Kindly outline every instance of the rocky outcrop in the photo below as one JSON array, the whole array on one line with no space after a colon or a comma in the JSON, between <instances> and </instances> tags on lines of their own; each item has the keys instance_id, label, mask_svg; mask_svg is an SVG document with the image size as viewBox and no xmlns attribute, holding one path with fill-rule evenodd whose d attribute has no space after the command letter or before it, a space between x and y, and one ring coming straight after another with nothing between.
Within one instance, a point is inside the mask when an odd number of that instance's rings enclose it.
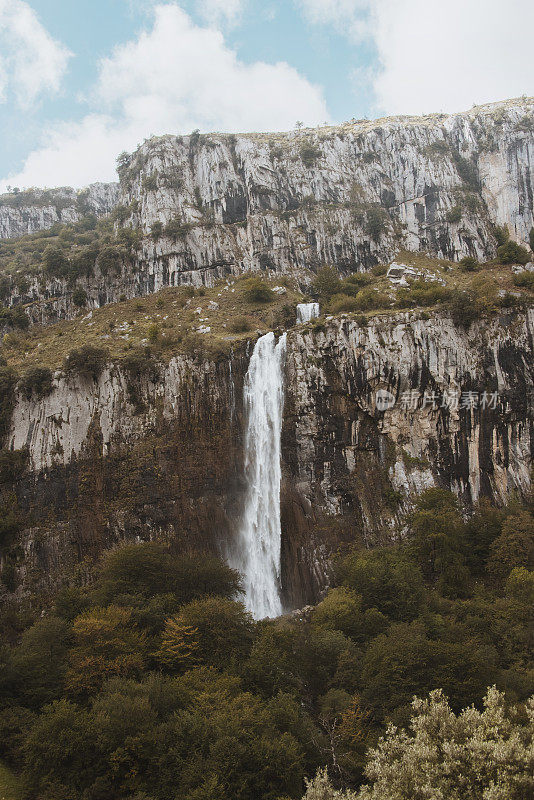
<instances>
[{"instance_id":1,"label":"rocky outcrop","mask_svg":"<svg viewBox=\"0 0 534 800\"><path fill-rule=\"evenodd\" d=\"M533 224L534 100L524 99L475 108L461 115L391 118L278 134L164 136L146 141L130 158L121 160L117 224L143 233L139 248L112 271L101 271L97 260L91 275L78 277L77 284L86 291L89 309L181 284L212 285L217 279L251 270L300 274L309 282L309 271L333 263L342 274L366 270L378 263L389 263L401 249L420 251L455 261L469 254L483 260L496 256L495 225L507 225L512 238L527 245ZM77 309L72 301L73 283L41 274L34 277L25 296L18 296L15 284L7 304L25 303L32 322L45 323L75 316ZM61 217L56 208L12 209L0 206L0 235L14 235L51 224ZM98 214L116 203L114 185L108 186ZM71 204L61 211L63 220L73 220L78 212Z\"/></svg>"},{"instance_id":2,"label":"rocky outcrop","mask_svg":"<svg viewBox=\"0 0 534 800\"><path fill-rule=\"evenodd\" d=\"M331 555L339 546L358 539L368 545L390 538L410 506L412 496L435 483L456 491L467 511L483 495L503 504L513 491L526 494L530 487L534 400L533 311L526 314L509 312L490 322L474 323L467 332L445 315L426 320L414 313L375 318L362 327L352 318L339 318L297 327L288 333L283 448L282 520L285 599L289 608L317 598L328 579ZM48 586L111 543L124 538L159 537L191 547L207 546L224 553L235 532L242 496L242 388L250 351L243 349L217 360L177 356L156 375L133 379L116 367L106 369L97 382L56 376L54 391L44 400L17 398L8 445L15 449L28 448L31 471L13 488L26 523L22 546L21 577L39 574L40 586Z\"/></svg>"},{"instance_id":3,"label":"rocky outcrop","mask_svg":"<svg viewBox=\"0 0 534 800\"><path fill-rule=\"evenodd\" d=\"M260 269L286 272L334 263L343 271L365 270L376 263L390 261L400 247L428 252L454 261L468 254L486 260L496 253L492 225L507 225L513 238L526 243L533 223L534 101L520 100L480 107L463 114L353 122L336 128L325 127L276 135L264 135L164 137L147 141L121 170L121 203L131 211L130 222L147 234L137 260L138 280L156 289L166 285L211 283L226 273Z\"/></svg>"},{"instance_id":4,"label":"rocky outcrop","mask_svg":"<svg viewBox=\"0 0 534 800\"><path fill-rule=\"evenodd\" d=\"M62 188L49 190L35 189L0 196L0 239L12 239L50 228L56 224L74 223L86 214L90 213L100 217L110 213L117 203L118 197L118 184L93 183L84 190L78 192L70 188Z\"/></svg>"},{"instance_id":5,"label":"rocky outcrop","mask_svg":"<svg viewBox=\"0 0 534 800\"><path fill-rule=\"evenodd\" d=\"M295 607L313 596L333 541L358 538L367 545L388 539L410 506L410 498L434 484L457 493L466 512L483 496L501 505L514 493L525 496L530 491L534 419L534 311L525 314L505 314L490 323L476 323L468 331L453 324L447 315L424 320L414 313L374 319L364 328L352 319L330 320L324 329L302 328L289 337L284 441L285 475L284 531L292 531L286 545L287 585L298 589L290 598Z\"/></svg>"}]
</instances>

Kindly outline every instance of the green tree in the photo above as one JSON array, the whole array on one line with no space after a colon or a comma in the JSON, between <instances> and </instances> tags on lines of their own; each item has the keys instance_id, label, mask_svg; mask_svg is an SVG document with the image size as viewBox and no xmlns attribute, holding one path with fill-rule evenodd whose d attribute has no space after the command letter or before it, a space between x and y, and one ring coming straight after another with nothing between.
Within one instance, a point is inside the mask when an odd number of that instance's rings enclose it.
<instances>
[{"instance_id":1,"label":"green tree","mask_svg":"<svg viewBox=\"0 0 534 800\"><path fill-rule=\"evenodd\" d=\"M107 679L114 676L128 677L140 675L144 667L147 647L145 635L136 629L132 623L132 610L111 605L104 608L96 608L83 613L75 619L73 625L74 645L69 654L69 666L65 681L66 690L70 695L83 698L99 690Z\"/></svg>"},{"instance_id":2,"label":"green tree","mask_svg":"<svg viewBox=\"0 0 534 800\"><path fill-rule=\"evenodd\" d=\"M372 641L364 655L361 678L364 699L381 719L393 712L402 719L413 695L417 692L427 692L440 686L448 692L458 709L481 696L485 688L495 677L496 652L490 647L473 640L457 641L437 640L429 638L421 622L393 624L389 630Z\"/></svg>"},{"instance_id":3,"label":"green tree","mask_svg":"<svg viewBox=\"0 0 534 800\"><path fill-rule=\"evenodd\" d=\"M384 630L388 624L387 618L375 608L362 610L362 597L352 589L342 586L330 590L325 598L316 608L313 615L313 624L340 631L359 642L371 638Z\"/></svg>"},{"instance_id":4,"label":"green tree","mask_svg":"<svg viewBox=\"0 0 534 800\"><path fill-rule=\"evenodd\" d=\"M375 608L392 619L404 620L413 619L419 612L424 598L424 585L420 567L408 554L396 548L377 548L377 549L356 551L346 557L338 567L339 577L343 585L355 591L362 599L362 609Z\"/></svg>"},{"instance_id":5,"label":"green tree","mask_svg":"<svg viewBox=\"0 0 534 800\"><path fill-rule=\"evenodd\" d=\"M225 668L235 667L248 656L253 640L253 620L242 604L222 597L205 597L194 600L181 608L180 612L175 618L175 623L197 630L198 644L197 655L204 664Z\"/></svg>"},{"instance_id":6,"label":"green tree","mask_svg":"<svg viewBox=\"0 0 534 800\"><path fill-rule=\"evenodd\" d=\"M330 301L333 296L341 292L342 287L338 272L334 267L324 266L317 271L312 283L312 290L322 303L326 303Z\"/></svg>"},{"instance_id":7,"label":"green tree","mask_svg":"<svg viewBox=\"0 0 534 800\"><path fill-rule=\"evenodd\" d=\"M422 493L416 500L415 509L410 521L412 549L417 560L422 566L425 576L430 580L436 582L440 591L452 596L465 594L469 579L469 573L465 561L466 544L465 539L465 528L456 498L449 492L436 488L431 488Z\"/></svg>"},{"instance_id":8,"label":"green tree","mask_svg":"<svg viewBox=\"0 0 534 800\"><path fill-rule=\"evenodd\" d=\"M61 691L67 664L67 653L70 642L70 630L68 624L59 618L50 616L37 621L23 633L20 644L13 650L8 669L12 684L17 697L30 707L36 708L58 697Z\"/></svg>"},{"instance_id":9,"label":"green tree","mask_svg":"<svg viewBox=\"0 0 534 800\"><path fill-rule=\"evenodd\" d=\"M501 264L519 264L523 265L528 263L530 256L526 248L511 240L501 245L497 249L497 255L498 259Z\"/></svg>"},{"instance_id":10,"label":"green tree","mask_svg":"<svg viewBox=\"0 0 534 800\"><path fill-rule=\"evenodd\" d=\"M511 570L517 567L534 568L534 519L531 514L524 510L519 511L507 517L503 523L501 534L495 539L490 548L490 552L487 564L488 571L499 580L505 580Z\"/></svg>"},{"instance_id":11,"label":"green tree","mask_svg":"<svg viewBox=\"0 0 534 800\"><path fill-rule=\"evenodd\" d=\"M428 700L415 699L412 704L413 714L409 732L390 727L375 749L370 752L366 772L371 784L358 792L358 800L411 800L415 797L442 797L450 800L524 800L534 794L534 754L532 748L534 733L534 697L528 701L519 716L507 707L504 695L498 692L494 687L487 692L482 713L471 707L455 715L441 690L432 691Z\"/></svg>"}]
</instances>

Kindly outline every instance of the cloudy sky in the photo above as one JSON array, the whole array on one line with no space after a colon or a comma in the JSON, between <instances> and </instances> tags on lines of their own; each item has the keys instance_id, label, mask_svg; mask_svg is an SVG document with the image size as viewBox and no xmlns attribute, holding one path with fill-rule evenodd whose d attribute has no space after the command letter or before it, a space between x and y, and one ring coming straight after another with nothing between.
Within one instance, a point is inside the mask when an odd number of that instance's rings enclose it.
<instances>
[{"instance_id":1,"label":"cloudy sky","mask_svg":"<svg viewBox=\"0 0 534 800\"><path fill-rule=\"evenodd\" d=\"M148 0L0 0L0 188L67 185L80 187L94 180L115 180L115 159L119 152L132 149L149 135L203 131L283 130L293 128L298 119L309 125L382 115L461 111L482 103L534 93L533 0L209 0L152 1Z\"/></svg>"}]
</instances>

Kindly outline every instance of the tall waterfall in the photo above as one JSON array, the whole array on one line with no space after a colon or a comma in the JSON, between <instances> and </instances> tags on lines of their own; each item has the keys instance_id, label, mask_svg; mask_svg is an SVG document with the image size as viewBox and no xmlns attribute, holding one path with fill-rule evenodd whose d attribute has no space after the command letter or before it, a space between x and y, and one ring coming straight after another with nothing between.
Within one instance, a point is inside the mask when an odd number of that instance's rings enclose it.
<instances>
[{"instance_id":1,"label":"tall waterfall","mask_svg":"<svg viewBox=\"0 0 534 800\"><path fill-rule=\"evenodd\" d=\"M238 539L238 551L234 566L244 575L245 605L255 618L273 617L282 613L280 593L281 539L280 508L281 461L281 435L284 394L283 375L286 347L286 334L281 335L277 343L272 332L258 339L251 358L244 386L244 403L247 422L245 441L245 476L247 487L243 514Z\"/></svg>"}]
</instances>

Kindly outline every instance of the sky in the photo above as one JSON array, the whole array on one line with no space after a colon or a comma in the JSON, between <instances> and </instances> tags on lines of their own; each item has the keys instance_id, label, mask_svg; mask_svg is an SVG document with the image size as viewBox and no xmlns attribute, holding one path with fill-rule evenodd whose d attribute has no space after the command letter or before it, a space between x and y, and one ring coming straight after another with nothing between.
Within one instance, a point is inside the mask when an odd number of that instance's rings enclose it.
<instances>
[{"instance_id":1,"label":"sky","mask_svg":"<svg viewBox=\"0 0 534 800\"><path fill-rule=\"evenodd\" d=\"M151 135L186 134L193 130L234 132L289 130L300 120L307 126L388 115L463 111L475 105L534 93L534 2L525 0L176 0L0 0L0 192L12 187L71 185L79 189L91 182L116 180L115 163L118 153L131 150Z\"/></svg>"}]
</instances>

